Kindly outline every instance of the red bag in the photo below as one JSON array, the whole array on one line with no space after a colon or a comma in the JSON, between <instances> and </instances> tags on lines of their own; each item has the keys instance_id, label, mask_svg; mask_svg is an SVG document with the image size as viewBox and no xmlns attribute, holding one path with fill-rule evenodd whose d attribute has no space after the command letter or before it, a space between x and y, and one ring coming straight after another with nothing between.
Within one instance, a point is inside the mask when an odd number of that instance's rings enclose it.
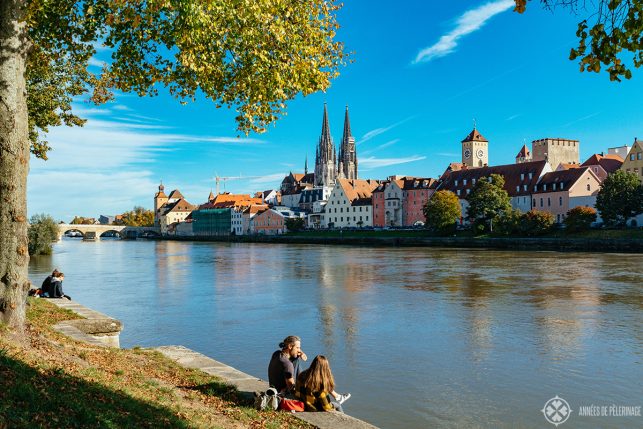
<instances>
[{"instance_id":1,"label":"red bag","mask_svg":"<svg viewBox=\"0 0 643 429\"><path fill-rule=\"evenodd\" d=\"M288 399L282 398L279 403L278 409L281 410L293 412L303 412L305 408L304 402L298 400Z\"/></svg>"}]
</instances>

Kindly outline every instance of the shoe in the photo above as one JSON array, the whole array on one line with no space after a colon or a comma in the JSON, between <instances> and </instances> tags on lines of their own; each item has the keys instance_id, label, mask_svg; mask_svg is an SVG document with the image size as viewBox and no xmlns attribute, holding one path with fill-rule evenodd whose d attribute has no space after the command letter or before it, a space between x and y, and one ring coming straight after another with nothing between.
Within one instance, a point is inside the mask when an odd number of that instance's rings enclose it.
<instances>
[{"instance_id":1,"label":"shoe","mask_svg":"<svg viewBox=\"0 0 643 429\"><path fill-rule=\"evenodd\" d=\"M337 397L337 401L340 405L342 404L351 397L351 394L349 393L345 394L340 394L338 399Z\"/></svg>"}]
</instances>

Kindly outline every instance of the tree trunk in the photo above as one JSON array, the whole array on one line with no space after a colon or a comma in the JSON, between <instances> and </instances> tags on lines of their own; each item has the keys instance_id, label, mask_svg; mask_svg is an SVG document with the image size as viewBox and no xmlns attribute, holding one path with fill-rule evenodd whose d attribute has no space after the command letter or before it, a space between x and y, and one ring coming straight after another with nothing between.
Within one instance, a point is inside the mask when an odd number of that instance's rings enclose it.
<instances>
[{"instance_id":1,"label":"tree trunk","mask_svg":"<svg viewBox=\"0 0 643 429\"><path fill-rule=\"evenodd\" d=\"M29 287L28 274L27 208L26 201L27 177L29 165L28 113L26 101L25 67L28 43L25 23L21 21L25 0L0 0L0 321L9 325L20 333L24 330L25 317L26 295Z\"/></svg>"}]
</instances>

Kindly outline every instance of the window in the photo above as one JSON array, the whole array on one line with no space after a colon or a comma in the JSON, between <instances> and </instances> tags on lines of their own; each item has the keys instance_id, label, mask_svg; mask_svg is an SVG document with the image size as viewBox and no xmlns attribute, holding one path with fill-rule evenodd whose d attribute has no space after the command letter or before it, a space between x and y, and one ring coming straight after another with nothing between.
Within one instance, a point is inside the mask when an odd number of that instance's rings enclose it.
<instances>
[{"instance_id":1,"label":"window","mask_svg":"<svg viewBox=\"0 0 643 429\"><path fill-rule=\"evenodd\" d=\"M521 173L520 178L522 180L524 180L525 175L523 174L525 173Z\"/></svg>"},{"instance_id":2,"label":"window","mask_svg":"<svg viewBox=\"0 0 643 429\"><path fill-rule=\"evenodd\" d=\"M356 217L354 215L353 220L354 221L356 221Z\"/></svg>"},{"instance_id":3,"label":"window","mask_svg":"<svg viewBox=\"0 0 643 429\"><path fill-rule=\"evenodd\" d=\"M544 183L542 188L544 192L545 191L547 190L547 185L545 184Z\"/></svg>"},{"instance_id":4,"label":"window","mask_svg":"<svg viewBox=\"0 0 643 429\"><path fill-rule=\"evenodd\" d=\"M356 207L353 207L353 212L357 211L356 210Z\"/></svg>"},{"instance_id":5,"label":"window","mask_svg":"<svg viewBox=\"0 0 643 429\"><path fill-rule=\"evenodd\" d=\"M467 184L467 179L463 179L463 185L466 186Z\"/></svg>"},{"instance_id":6,"label":"window","mask_svg":"<svg viewBox=\"0 0 643 429\"><path fill-rule=\"evenodd\" d=\"M531 180L533 177L533 173L530 172L528 175L529 179Z\"/></svg>"},{"instance_id":7,"label":"window","mask_svg":"<svg viewBox=\"0 0 643 429\"><path fill-rule=\"evenodd\" d=\"M523 191L527 191L527 186L525 183L523 186Z\"/></svg>"},{"instance_id":8,"label":"window","mask_svg":"<svg viewBox=\"0 0 643 429\"><path fill-rule=\"evenodd\" d=\"M488 177L488 182L491 183L492 183L492 177Z\"/></svg>"},{"instance_id":9,"label":"window","mask_svg":"<svg viewBox=\"0 0 643 429\"><path fill-rule=\"evenodd\" d=\"M547 201L547 206L550 207L551 205L551 200L548 196Z\"/></svg>"},{"instance_id":10,"label":"window","mask_svg":"<svg viewBox=\"0 0 643 429\"><path fill-rule=\"evenodd\" d=\"M643 152L638 152L637 155L637 160L639 160L643 159Z\"/></svg>"},{"instance_id":11,"label":"window","mask_svg":"<svg viewBox=\"0 0 643 429\"><path fill-rule=\"evenodd\" d=\"M552 186L553 190L555 191L557 186L555 182Z\"/></svg>"},{"instance_id":12,"label":"window","mask_svg":"<svg viewBox=\"0 0 643 429\"><path fill-rule=\"evenodd\" d=\"M543 207L543 198L540 198L540 207Z\"/></svg>"},{"instance_id":13,"label":"window","mask_svg":"<svg viewBox=\"0 0 643 429\"><path fill-rule=\"evenodd\" d=\"M563 201L562 197L563 196L559 197L559 206L562 206Z\"/></svg>"},{"instance_id":14,"label":"window","mask_svg":"<svg viewBox=\"0 0 643 429\"><path fill-rule=\"evenodd\" d=\"M476 181L476 180L474 177L472 180L472 184L475 185Z\"/></svg>"},{"instance_id":15,"label":"window","mask_svg":"<svg viewBox=\"0 0 643 429\"><path fill-rule=\"evenodd\" d=\"M516 187L516 192L519 192L520 191L520 187L518 184Z\"/></svg>"},{"instance_id":16,"label":"window","mask_svg":"<svg viewBox=\"0 0 643 429\"><path fill-rule=\"evenodd\" d=\"M630 155L630 160L633 161L635 160L635 154L633 153L631 154Z\"/></svg>"},{"instance_id":17,"label":"window","mask_svg":"<svg viewBox=\"0 0 643 429\"><path fill-rule=\"evenodd\" d=\"M367 217L366 215L366 221L370 220L369 219L368 215Z\"/></svg>"},{"instance_id":18,"label":"window","mask_svg":"<svg viewBox=\"0 0 643 429\"><path fill-rule=\"evenodd\" d=\"M454 183L456 187L457 185L458 187L458 180L456 179Z\"/></svg>"},{"instance_id":19,"label":"window","mask_svg":"<svg viewBox=\"0 0 643 429\"><path fill-rule=\"evenodd\" d=\"M457 190L457 194L459 197L460 193L460 190Z\"/></svg>"},{"instance_id":20,"label":"window","mask_svg":"<svg viewBox=\"0 0 643 429\"><path fill-rule=\"evenodd\" d=\"M466 192L467 195L469 195L471 190L469 189L467 189Z\"/></svg>"},{"instance_id":21,"label":"window","mask_svg":"<svg viewBox=\"0 0 643 429\"><path fill-rule=\"evenodd\" d=\"M587 184L587 191L591 191L591 185L589 184Z\"/></svg>"},{"instance_id":22,"label":"window","mask_svg":"<svg viewBox=\"0 0 643 429\"><path fill-rule=\"evenodd\" d=\"M361 215L360 217L360 221L362 221L363 220Z\"/></svg>"},{"instance_id":23,"label":"window","mask_svg":"<svg viewBox=\"0 0 643 429\"><path fill-rule=\"evenodd\" d=\"M340 208L340 213L343 212L343 207Z\"/></svg>"},{"instance_id":24,"label":"window","mask_svg":"<svg viewBox=\"0 0 643 429\"><path fill-rule=\"evenodd\" d=\"M563 190L564 186L564 184L562 181L560 184L560 190Z\"/></svg>"},{"instance_id":25,"label":"window","mask_svg":"<svg viewBox=\"0 0 643 429\"><path fill-rule=\"evenodd\" d=\"M343 222L343 217L340 217L340 221Z\"/></svg>"}]
</instances>

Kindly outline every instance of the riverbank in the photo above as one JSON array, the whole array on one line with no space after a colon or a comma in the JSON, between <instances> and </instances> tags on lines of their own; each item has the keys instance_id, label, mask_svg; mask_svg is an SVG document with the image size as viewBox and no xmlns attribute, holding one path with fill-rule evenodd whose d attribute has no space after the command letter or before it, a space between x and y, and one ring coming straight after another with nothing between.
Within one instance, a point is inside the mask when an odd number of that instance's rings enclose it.
<instances>
[{"instance_id":1,"label":"riverbank","mask_svg":"<svg viewBox=\"0 0 643 429\"><path fill-rule=\"evenodd\" d=\"M61 309L44 299L30 299L28 309L27 344L23 344L12 338L6 327L0 326L0 427L29 428L90 427L94 428L125 427L174 428L215 427L236 429L241 427L264 428L311 428L314 427L286 413L255 411L248 400L240 395L237 389L204 372L183 367L159 352L137 348L126 350L78 342L55 330L54 325L64 321L81 319L78 315L68 310Z\"/></svg>"},{"instance_id":2,"label":"riverbank","mask_svg":"<svg viewBox=\"0 0 643 429\"><path fill-rule=\"evenodd\" d=\"M165 237L171 240L194 241L207 241L261 243L342 245L376 246L417 247L476 248L530 251L592 252L633 253L643 253L643 231L639 230L599 230L576 234L556 234L540 237L512 237L474 236L469 233L446 237L431 236L425 231L371 231L348 230L350 231L310 231L273 236L257 235L210 237Z\"/></svg>"}]
</instances>

